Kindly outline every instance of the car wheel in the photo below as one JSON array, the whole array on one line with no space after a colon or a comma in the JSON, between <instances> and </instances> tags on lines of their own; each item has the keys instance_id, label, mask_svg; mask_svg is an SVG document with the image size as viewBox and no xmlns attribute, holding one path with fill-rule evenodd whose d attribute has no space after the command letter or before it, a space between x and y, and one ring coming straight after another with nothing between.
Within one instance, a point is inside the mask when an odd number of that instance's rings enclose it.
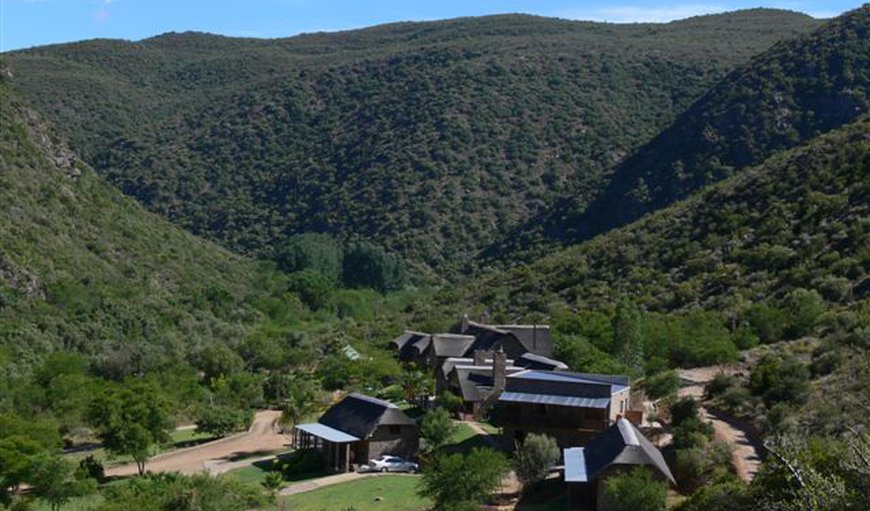
<instances>
[{"instance_id":1,"label":"car wheel","mask_svg":"<svg viewBox=\"0 0 870 511\"><path fill-rule=\"evenodd\" d=\"M382 467L380 471L383 473L386 473L388 470L388 468L386 467Z\"/></svg>"}]
</instances>

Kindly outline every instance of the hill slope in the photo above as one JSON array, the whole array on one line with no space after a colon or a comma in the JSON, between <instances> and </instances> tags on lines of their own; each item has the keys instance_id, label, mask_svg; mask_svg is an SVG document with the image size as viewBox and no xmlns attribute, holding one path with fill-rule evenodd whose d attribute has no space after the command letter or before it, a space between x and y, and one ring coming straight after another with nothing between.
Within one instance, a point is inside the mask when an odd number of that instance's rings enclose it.
<instances>
[{"instance_id":1,"label":"hill slope","mask_svg":"<svg viewBox=\"0 0 870 511\"><path fill-rule=\"evenodd\" d=\"M530 238L541 237L560 243L577 242L629 222L685 197L711 183L721 180L747 166L757 164L777 152L797 145L817 135L852 121L870 109L870 6L865 6L832 21L810 35L780 43L722 80L666 129L616 168L608 185L590 205L585 197L564 199L553 210L532 222L514 243L515 247L530 243ZM505 251L499 247L491 252Z\"/></svg>"},{"instance_id":2,"label":"hill slope","mask_svg":"<svg viewBox=\"0 0 870 511\"><path fill-rule=\"evenodd\" d=\"M651 309L666 311L700 307L721 310L781 295L795 288L817 289L830 303L847 303L867 297L870 290L870 118L866 117L814 140L805 146L777 155L687 199L632 224L555 253L529 265L476 280L470 287L469 304L483 304L506 321L519 311L536 310L544 312L562 304L583 307L605 307L627 296Z\"/></svg>"},{"instance_id":3,"label":"hill slope","mask_svg":"<svg viewBox=\"0 0 870 511\"><path fill-rule=\"evenodd\" d=\"M12 355L16 370L24 371L38 357L54 350L79 351L101 361L107 371L123 366L141 371L181 359L203 345L214 342L234 343L262 316L245 301L265 294L258 286L259 271L252 262L178 229L110 186L76 158L54 131L12 90L4 68L0 67L0 351Z\"/></svg>"},{"instance_id":4,"label":"hill slope","mask_svg":"<svg viewBox=\"0 0 870 511\"><path fill-rule=\"evenodd\" d=\"M698 18L662 25L611 25L519 16L500 16L425 23L406 23L336 34L318 34L271 41L226 38L201 34L170 34L135 43L101 40L33 49L8 55L17 83L69 137L74 148L122 190L179 225L239 251L267 256L291 234L314 231L374 240L425 267L454 271L499 234L544 210L559 194L567 193L584 201L600 190L602 174L631 151L654 136L728 71L781 39L811 30L818 22L802 15L776 10L753 10Z\"/></svg>"}]
</instances>

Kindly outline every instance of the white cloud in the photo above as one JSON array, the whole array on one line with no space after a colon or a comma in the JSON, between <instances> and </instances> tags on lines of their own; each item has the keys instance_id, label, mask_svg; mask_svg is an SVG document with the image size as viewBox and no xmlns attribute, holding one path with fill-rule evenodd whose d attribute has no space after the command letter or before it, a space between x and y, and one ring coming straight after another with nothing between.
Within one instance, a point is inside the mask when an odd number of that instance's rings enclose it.
<instances>
[{"instance_id":1,"label":"white cloud","mask_svg":"<svg viewBox=\"0 0 870 511\"><path fill-rule=\"evenodd\" d=\"M725 12L727 7L716 4L683 4L668 6L652 7L627 5L610 7L586 9L577 8L560 12L555 15L563 18L579 20L604 21L618 23L627 23L650 22L658 23L678 20L700 15Z\"/></svg>"}]
</instances>

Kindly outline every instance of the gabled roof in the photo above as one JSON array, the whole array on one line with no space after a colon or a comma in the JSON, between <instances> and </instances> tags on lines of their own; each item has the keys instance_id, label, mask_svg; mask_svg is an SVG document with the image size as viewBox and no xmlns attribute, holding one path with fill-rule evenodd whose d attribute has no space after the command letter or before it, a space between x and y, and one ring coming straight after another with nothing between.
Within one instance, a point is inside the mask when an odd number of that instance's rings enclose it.
<instances>
[{"instance_id":1,"label":"gabled roof","mask_svg":"<svg viewBox=\"0 0 870 511\"><path fill-rule=\"evenodd\" d=\"M319 423L354 437L364 439L369 437L379 425L415 425L417 424L395 405L387 401L359 394L352 393L328 409L320 418Z\"/></svg>"},{"instance_id":2,"label":"gabled roof","mask_svg":"<svg viewBox=\"0 0 870 511\"><path fill-rule=\"evenodd\" d=\"M460 387L461 396L464 401L471 402L481 401L482 397L480 393L480 387L493 387L494 383L492 365L478 366L469 364L467 365L458 365L454 366L452 371L455 375ZM508 375L522 370L522 368L512 366L508 366L504 369Z\"/></svg>"},{"instance_id":3,"label":"gabled roof","mask_svg":"<svg viewBox=\"0 0 870 511\"><path fill-rule=\"evenodd\" d=\"M497 329L511 333L520 341L527 350L542 355L551 355L553 351L553 346L550 334L550 327L547 325L521 325L512 324L508 325L494 325Z\"/></svg>"},{"instance_id":4,"label":"gabled roof","mask_svg":"<svg viewBox=\"0 0 870 511\"><path fill-rule=\"evenodd\" d=\"M464 357L470 350L475 341L475 337L468 335L442 333L442 334L432 334L432 348L436 356L441 357Z\"/></svg>"},{"instance_id":5,"label":"gabled roof","mask_svg":"<svg viewBox=\"0 0 870 511\"><path fill-rule=\"evenodd\" d=\"M555 370L567 370L568 366L560 361L529 352L520 356L516 361L516 365L529 369L554 371Z\"/></svg>"},{"instance_id":6,"label":"gabled roof","mask_svg":"<svg viewBox=\"0 0 870 511\"><path fill-rule=\"evenodd\" d=\"M400 359L416 358L425 353L431 342L431 335L426 333L406 330L399 336L391 341L393 345L398 352Z\"/></svg>"},{"instance_id":7,"label":"gabled roof","mask_svg":"<svg viewBox=\"0 0 870 511\"><path fill-rule=\"evenodd\" d=\"M591 482L612 466L643 465L650 466L674 485L675 481L660 451L632 424L628 420L621 418L609 428L597 436L584 448L569 448L564 450L565 468L565 482Z\"/></svg>"}]
</instances>

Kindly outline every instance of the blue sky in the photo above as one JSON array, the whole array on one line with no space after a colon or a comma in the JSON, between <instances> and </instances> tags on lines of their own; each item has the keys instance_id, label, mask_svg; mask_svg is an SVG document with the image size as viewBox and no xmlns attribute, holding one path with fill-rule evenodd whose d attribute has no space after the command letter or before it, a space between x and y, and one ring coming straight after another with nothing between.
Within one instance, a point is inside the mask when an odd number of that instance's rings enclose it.
<instances>
[{"instance_id":1,"label":"blue sky","mask_svg":"<svg viewBox=\"0 0 870 511\"><path fill-rule=\"evenodd\" d=\"M0 52L46 44L96 38L116 38L136 40L166 32L194 30L234 36L275 38L306 32L343 30L396 21L441 19L455 17L518 12L566 18L618 22L662 22L697 15L759 6L784 8L804 12L817 17L831 17L861 5L860 1L761 0L749 1L713 0L677 0L671 1L623 0L612 2L576 0L204 0L0 0Z\"/></svg>"}]
</instances>

